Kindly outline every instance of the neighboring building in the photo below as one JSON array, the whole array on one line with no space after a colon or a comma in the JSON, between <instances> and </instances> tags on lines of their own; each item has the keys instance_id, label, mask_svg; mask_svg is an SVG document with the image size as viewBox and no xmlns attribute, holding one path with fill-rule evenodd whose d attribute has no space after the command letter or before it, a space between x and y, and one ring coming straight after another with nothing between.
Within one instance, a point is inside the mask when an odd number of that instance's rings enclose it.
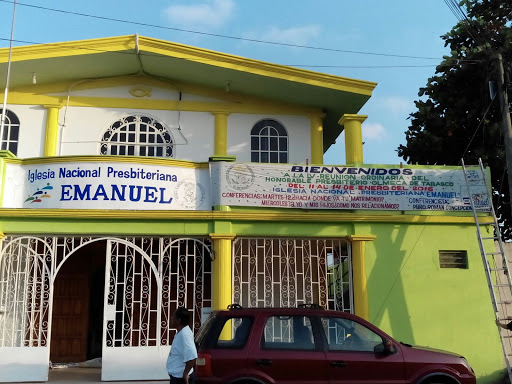
<instances>
[{"instance_id":1,"label":"neighboring building","mask_svg":"<svg viewBox=\"0 0 512 384\"><path fill-rule=\"evenodd\" d=\"M491 382L503 374L504 363L462 172L454 167L383 165L364 165L361 126L366 117L356 114L370 97L375 83L301 70L139 36L119 37L14 48L12 59L12 72L0 154L0 230L3 235L0 257L0 381L47 381L49 362L74 362L102 356L102 380L145 380L166 378L164 362L175 331L170 328L170 315L179 304L193 309L195 330L212 310L237 302L243 306L293 306L303 303L316 303L335 310L349 311L369 320L403 342L442 348L466 355L481 382ZM346 165L323 166L323 154L345 129ZM5 78L8 56L6 49L0 51L0 77ZM481 219L491 233L493 220L482 214Z\"/></svg>"}]
</instances>

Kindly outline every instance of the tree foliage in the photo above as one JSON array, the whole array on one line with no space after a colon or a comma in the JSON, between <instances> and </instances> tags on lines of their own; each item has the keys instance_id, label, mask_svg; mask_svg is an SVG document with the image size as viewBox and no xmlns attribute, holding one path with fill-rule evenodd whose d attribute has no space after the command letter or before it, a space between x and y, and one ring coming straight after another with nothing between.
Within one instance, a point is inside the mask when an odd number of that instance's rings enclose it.
<instances>
[{"instance_id":1,"label":"tree foliage","mask_svg":"<svg viewBox=\"0 0 512 384\"><path fill-rule=\"evenodd\" d=\"M411 122L406 134L406 145L399 145L398 154L409 164L459 165L462 156L466 164L475 165L480 157L485 165L490 167L494 204L500 224L503 239L512 239L510 196L507 178L501 109L499 97L491 98L489 82L496 84L499 79L497 54L502 53L506 74L510 72L512 60L512 2L500 0L463 0L460 4L466 12L467 17L454 26L451 31L441 37L452 52L436 67L435 75L428 79L427 85L419 90L420 99L415 102L417 110L410 115Z\"/></svg>"}]
</instances>

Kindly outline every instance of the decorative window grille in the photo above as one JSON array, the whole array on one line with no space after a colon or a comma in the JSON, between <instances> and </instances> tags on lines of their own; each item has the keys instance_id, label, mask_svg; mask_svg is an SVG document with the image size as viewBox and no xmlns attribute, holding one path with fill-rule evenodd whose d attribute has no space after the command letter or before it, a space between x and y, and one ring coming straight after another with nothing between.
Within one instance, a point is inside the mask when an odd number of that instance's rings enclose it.
<instances>
[{"instance_id":1,"label":"decorative window grille","mask_svg":"<svg viewBox=\"0 0 512 384\"><path fill-rule=\"evenodd\" d=\"M234 302L244 307L295 307L301 304L313 303L329 309L351 312L353 308L352 287L352 272L350 252L350 244L347 240L327 239L236 238L233 245L233 266Z\"/></svg>"},{"instance_id":2,"label":"decorative window grille","mask_svg":"<svg viewBox=\"0 0 512 384\"><path fill-rule=\"evenodd\" d=\"M466 269L468 268L467 251L465 250L440 250L439 253L440 268L451 268Z\"/></svg>"},{"instance_id":3,"label":"decorative window grille","mask_svg":"<svg viewBox=\"0 0 512 384\"><path fill-rule=\"evenodd\" d=\"M286 130L283 125L276 121L269 119L264 119L255 124L251 131L251 161L261 163L288 163L288 138Z\"/></svg>"},{"instance_id":4,"label":"decorative window grille","mask_svg":"<svg viewBox=\"0 0 512 384\"><path fill-rule=\"evenodd\" d=\"M12 111L8 110L4 116L4 125L3 130L0 134L1 140L1 150L8 150L15 155L17 155L18 144L19 138L20 122L17 116ZM2 109L0 109L0 113L2 113Z\"/></svg>"},{"instance_id":5,"label":"decorative window grille","mask_svg":"<svg viewBox=\"0 0 512 384\"><path fill-rule=\"evenodd\" d=\"M102 138L100 146L100 155L119 155L138 156L159 157L172 158L174 155L172 138L168 130L158 121L153 118L141 115L132 115L123 118L115 122L107 129Z\"/></svg>"},{"instance_id":6,"label":"decorative window grille","mask_svg":"<svg viewBox=\"0 0 512 384\"><path fill-rule=\"evenodd\" d=\"M183 306L192 310L193 330L197 331L201 325L203 309L211 307L211 246L208 239L143 237L103 238L79 237L37 237L7 236L2 239L2 249L0 255L0 347L37 347L49 345L48 334L51 327L51 295L53 283L61 266L77 250L93 242L105 242L109 280L106 285L106 304L113 309L114 317L107 322L106 337L106 347L136 347L162 345L170 345L175 332L170 323L171 315L178 306Z\"/></svg>"}]
</instances>

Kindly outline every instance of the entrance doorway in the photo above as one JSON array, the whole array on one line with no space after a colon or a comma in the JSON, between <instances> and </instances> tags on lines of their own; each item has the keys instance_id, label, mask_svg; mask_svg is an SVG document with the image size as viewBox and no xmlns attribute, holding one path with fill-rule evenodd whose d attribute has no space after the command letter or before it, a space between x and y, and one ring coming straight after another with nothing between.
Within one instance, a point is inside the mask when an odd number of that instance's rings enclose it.
<instances>
[{"instance_id":1,"label":"entrance doorway","mask_svg":"<svg viewBox=\"0 0 512 384\"><path fill-rule=\"evenodd\" d=\"M50 362L55 363L76 363L101 357L102 347L103 312L106 247L106 241L97 241L89 244L77 250L61 267L57 274L54 282L52 328L52 333L50 351Z\"/></svg>"}]
</instances>

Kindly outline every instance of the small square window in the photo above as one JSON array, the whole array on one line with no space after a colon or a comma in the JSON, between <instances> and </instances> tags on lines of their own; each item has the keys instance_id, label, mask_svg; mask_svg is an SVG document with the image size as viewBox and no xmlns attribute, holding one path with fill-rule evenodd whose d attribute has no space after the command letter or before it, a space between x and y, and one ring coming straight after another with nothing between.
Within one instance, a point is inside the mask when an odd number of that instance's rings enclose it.
<instances>
[{"instance_id":1,"label":"small square window","mask_svg":"<svg viewBox=\"0 0 512 384\"><path fill-rule=\"evenodd\" d=\"M439 253L440 268L449 268L468 269L467 250L440 250Z\"/></svg>"}]
</instances>

